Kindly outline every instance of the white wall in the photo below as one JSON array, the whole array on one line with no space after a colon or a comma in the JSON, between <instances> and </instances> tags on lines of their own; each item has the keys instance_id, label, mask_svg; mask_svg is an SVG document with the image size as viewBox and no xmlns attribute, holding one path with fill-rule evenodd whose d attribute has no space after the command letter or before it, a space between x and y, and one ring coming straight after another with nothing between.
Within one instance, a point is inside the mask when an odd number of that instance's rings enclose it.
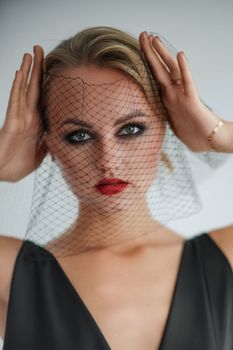
<instances>
[{"instance_id":1,"label":"white wall","mask_svg":"<svg viewBox=\"0 0 233 350\"><path fill-rule=\"evenodd\" d=\"M33 45L38 43L43 46L46 52L61 40L75 33L84 27L98 25L107 25L119 27L137 35L144 30L153 31L161 33L179 50L183 49L186 53L200 94L204 100L226 119L233 120L233 105L232 101L233 79L233 47L232 43L233 27L233 2L229 0L197 0L193 1L183 0L146 0L142 1L132 0L117 1L107 0L102 1L74 0L59 1L43 0L38 1L26 0L6 0L0 3L0 41L1 45L0 62L1 71L0 88L0 126L3 122L9 93L15 70L19 67L22 56L25 52L32 52ZM188 219L170 225L182 234L188 236L233 222L233 162L231 158L207 180L200 185L200 192L204 207L202 212ZM23 236L26 226L33 182L33 175L15 184L0 183L0 230L2 234Z\"/></svg>"}]
</instances>

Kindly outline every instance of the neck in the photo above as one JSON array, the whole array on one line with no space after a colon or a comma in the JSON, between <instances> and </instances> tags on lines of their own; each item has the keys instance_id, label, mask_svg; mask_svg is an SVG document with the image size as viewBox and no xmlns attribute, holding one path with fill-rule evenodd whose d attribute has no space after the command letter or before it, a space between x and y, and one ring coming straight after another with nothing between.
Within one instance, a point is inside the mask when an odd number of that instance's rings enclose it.
<instances>
[{"instance_id":1,"label":"neck","mask_svg":"<svg viewBox=\"0 0 233 350\"><path fill-rule=\"evenodd\" d=\"M78 219L65 234L65 240L72 242L72 245L76 251L84 251L90 249L94 249L103 248L128 242L136 241L141 242L141 238L152 233L157 230L158 231L161 226L160 222L155 221L148 209L148 204L145 202L138 205L138 209L128 206L128 209L112 212L97 212L94 208L80 204Z\"/></svg>"}]
</instances>

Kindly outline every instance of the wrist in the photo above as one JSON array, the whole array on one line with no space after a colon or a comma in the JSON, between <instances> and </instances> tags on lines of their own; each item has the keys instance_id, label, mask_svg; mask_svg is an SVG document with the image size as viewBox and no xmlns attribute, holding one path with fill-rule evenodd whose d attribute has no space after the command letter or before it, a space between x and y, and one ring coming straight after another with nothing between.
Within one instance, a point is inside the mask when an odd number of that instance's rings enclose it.
<instances>
[{"instance_id":1,"label":"wrist","mask_svg":"<svg viewBox=\"0 0 233 350\"><path fill-rule=\"evenodd\" d=\"M233 122L228 121L221 119L220 119L211 133L207 138L209 147L209 151L223 153L233 153Z\"/></svg>"}]
</instances>

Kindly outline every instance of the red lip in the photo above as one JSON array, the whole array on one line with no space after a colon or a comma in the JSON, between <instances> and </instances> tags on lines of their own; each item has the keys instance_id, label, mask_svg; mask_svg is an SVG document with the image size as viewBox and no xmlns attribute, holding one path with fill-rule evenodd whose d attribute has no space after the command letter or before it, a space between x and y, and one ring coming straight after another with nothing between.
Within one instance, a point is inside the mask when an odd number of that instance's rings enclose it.
<instances>
[{"instance_id":1,"label":"red lip","mask_svg":"<svg viewBox=\"0 0 233 350\"><path fill-rule=\"evenodd\" d=\"M106 179L108 178L103 178L103 179L99 181L96 185L96 187L104 185L112 185L117 184L128 183L124 181L116 178L112 178Z\"/></svg>"},{"instance_id":2,"label":"red lip","mask_svg":"<svg viewBox=\"0 0 233 350\"><path fill-rule=\"evenodd\" d=\"M98 191L105 195L113 195L121 192L127 187L128 183L116 178L112 179L107 179L105 178L98 182L99 183L95 186L97 190Z\"/></svg>"}]
</instances>

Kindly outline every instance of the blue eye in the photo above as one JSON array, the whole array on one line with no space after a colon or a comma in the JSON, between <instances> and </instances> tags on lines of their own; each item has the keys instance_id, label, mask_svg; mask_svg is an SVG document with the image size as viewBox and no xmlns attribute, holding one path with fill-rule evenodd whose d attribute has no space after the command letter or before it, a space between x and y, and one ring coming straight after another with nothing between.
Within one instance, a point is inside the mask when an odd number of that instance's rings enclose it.
<instances>
[{"instance_id":1,"label":"blue eye","mask_svg":"<svg viewBox=\"0 0 233 350\"><path fill-rule=\"evenodd\" d=\"M66 135L65 138L70 144L82 144L88 141L91 137L87 138L85 138L85 135L89 135L88 134L85 129L81 129L74 131ZM126 130L126 133L120 134L120 137L126 138L130 138L135 136L139 136L139 134L143 133L144 129L145 131L145 126L141 124L137 124L131 123L133 124L128 124L124 126L121 130ZM140 130L136 132L134 132L136 128Z\"/></svg>"},{"instance_id":2,"label":"blue eye","mask_svg":"<svg viewBox=\"0 0 233 350\"><path fill-rule=\"evenodd\" d=\"M71 144L83 143L87 141L89 139L84 139L84 135L87 134L85 130L81 129L77 131L74 131L71 133L67 135L66 136L66 140Z\"/></svg>"},{"instance_id":3,"label":"blue eye","mask_svg":"<svg viewBox=\"0 0 233 350\"><path fill-rule=\"evenodd\" d=\"M128 124L121 130L127 130L127 133L126 134L122 134L123 137L126 137L137 136L142 133L145 129L145 127L143 125L139 124ZM136 129L134 128L138 128L139 130L138 132L134 132L132 131Z\"/></svg>"}]
</instances>

